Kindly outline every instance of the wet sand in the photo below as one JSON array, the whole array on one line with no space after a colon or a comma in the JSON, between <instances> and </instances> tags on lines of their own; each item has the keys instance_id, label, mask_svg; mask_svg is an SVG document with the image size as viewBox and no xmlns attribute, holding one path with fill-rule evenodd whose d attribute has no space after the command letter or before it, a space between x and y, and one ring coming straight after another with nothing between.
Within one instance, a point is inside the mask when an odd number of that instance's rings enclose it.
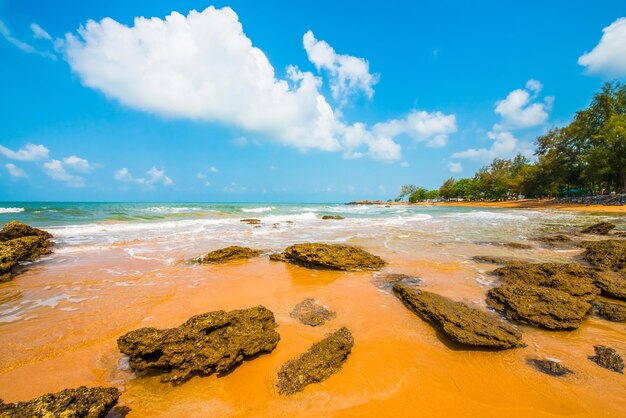
<instances>
[{"instance_id":1,"label":"wet sand","mask_svg":"<svg viewBox=\"0 0 626 418\"><path fill-rule=\"evenodd\" d=\"M116 417L127 407L128 417L160 416L219 417L323 416L328 417L368 416L420 417L453 416L484 417L626 416L626 376L599 367L587 359L596 344L604 344L626 353L626 325L590 317L574 332L547 332L521 325L527 347L500 352L466 350L451 343L404 307L393 295L374 286L372 272L354 273L319 271L269 261L266 257L219 266L194 265L181 261L168 266L153 260L130 259L121 247L77 257L66 254L35 265L1 289L0 297L42 301L43 305L21 320L0 325L0 397L8 402L25 400L45 393L82 385L115 385L123 391ZM138 377L128 371L116 346L117 336L142 326L174 327L193 315L219 309L230 310L263 304L268 307L275 313L281 340L273 352L245 362L225 376L197 376L180 385L161 384L157 375ZM379 242L370 240L360 245L391 262L384 271L421 276L423 288L485 309L485 293L495 279L487 274L496 266L473 263L471 254L516 255L564 261L576 255L576 251L556 252L538 248L521 252L493 246L463 243L447 245L443 252L426 245L416 250L414 257L385 247ZM273 384L280 365L306 350L313 343L345 324L354 335L355 346L343 369L323 383L308 386L304 391L288 398L277 394ZM288 315L294 305L308 297L313 297L337 312L337 318L318 328L306 327ZM562 379L542 374L526 364L529 357L557 358L576 373ZM175 253L174 258L184 260L184 253Z\"/></svg>"}]
</instances>

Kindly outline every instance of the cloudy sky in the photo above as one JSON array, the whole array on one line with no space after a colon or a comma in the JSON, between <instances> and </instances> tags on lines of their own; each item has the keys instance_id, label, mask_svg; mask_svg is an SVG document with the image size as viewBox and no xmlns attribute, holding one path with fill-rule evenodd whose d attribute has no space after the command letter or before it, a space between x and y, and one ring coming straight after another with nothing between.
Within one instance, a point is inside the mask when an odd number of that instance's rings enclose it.
<instances>
[{"instance_id":1,"label":"cloudy sky","mask_svg":"<svg viewBox=\"0 0 626 418\"><path fill-rule=\"evenodd\" d=\"M3 102L0 123L0 200L199 201L259 201L334 202L354 199L395 197L401 184L412 183L433 188L449 177L468 176L495 157L508 158L519 152L532 156L534 139L549 128L566 124L606 80L626 80L626 11L621 0L573 1L483 2L358 2L315 1L296 6L294 2L117 1L96 2L70 1L0 0L0 94Z\"/></svg>"}]
</instances>

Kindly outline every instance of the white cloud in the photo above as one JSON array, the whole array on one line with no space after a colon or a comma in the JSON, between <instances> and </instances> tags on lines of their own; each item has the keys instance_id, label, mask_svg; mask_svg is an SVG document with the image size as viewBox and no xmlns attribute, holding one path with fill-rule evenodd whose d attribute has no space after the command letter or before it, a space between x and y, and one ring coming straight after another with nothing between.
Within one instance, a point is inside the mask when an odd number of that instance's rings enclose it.
<instances>
[{"instance_id":1,"label":"white cloud","mask_svg":"<svg viewBox=\"0 0 626 418\"><path fill-rule=\"evenodd\" d=\"M541 91L543 86L539 81L532 79L526 83L525 89L516 89L509 93L506 98L497 102L494 112L502 117L502 122L494 126L494 130L504 130L528 128L543 124L548 118L548 113L551 109L554 98L551 96L544 98L543 102L533 102Z\"/></svg>"},{"instance_id":2,"label":"white cloud","mask_svg":"<svg viewBox=\"0 0 626 418\"><path fill-rule=\"evenodd\" d=\"M592 51L581 56L578 60L578 64L586 67L586 71L590 73L601 73L610 76L619 77L626 76L626 17L620 17L607 27L603 28L603 35L599 42Z\"/></svg>"},{"instance_id":3,"label":"white cloud","mask_svg":"<svg viewBox=\"0 0 626 418\"><path fill-rule=\"evenodd\" d=\"M448 162L448 170L453 173L459 173L463 171L463 167L461 163L457 162Z\"/></svg>"},{"instance_id":4,"label":"white cloud","mask_svg":"<svg viewBox=\"0 0 626 418\"><path fill-rule=\"evenodd\" d=\"M235 12L227 7L220 9L210 7L201 12L192 11L186 16L174 12L164 19L137 17L132 27L121 24L110 18L89 22L78 30L78 35L67 34L63 48L67 61L86 86L96 89L130 107L163 116L224 123L246 131L260 134L273 141L302 150L342 151L346 157L367 156L381 160L400 159L401 148L392 137L375 133L365 124L347 124L340 120L341 112L336 112L320 92L321 79L308 72L303 72L293 66L287 68L287 79L277 78L273 67L264 53L246 36ZM338 89L366 89L373 84L365 61L358 58L334 55L335 67L340 81ZM443 139L437 138L431 145L440 146ZM245 140L236 140L235 144L244 145Z\"/></svg>"},{"instance_id":5,"label":"white cloud","mask_svg":"<svg viewBox=\"0 0 626 418\"><path fill-rule=\"evenodd\" d=\"M488 161L497 158L508 158L513 156L519 152L526 156L531 156L533 153L532 145L518 140L510 131L501 131L499 132L487 132L488 138L494 141L489 148L470 149L452 154L451 158L467 159L471 159L484 161Z\"/></svg>"},{"instance_id":6,"label":"white cloud","mask_svg":"<svg viewBox=\"0 0 626 418\"><path fill-rule=\"evenodd\" d=\"M30 26L33 33L33 37L38 39L42 39L50 41L53 41L52 37L42 28L38 24L33 22Z\"/></svg>"},{"instance_id":7,"label":"white cloud","mask_svg":"<svg viewBox=\"0 0 626 418\"><path fill-rule=\"evenodd\" d=\"M85 173L89 172L95 168L90 164L88 160L73 155L63 159L63 164L71 168L76 171Z\"/></svg>"},{"instance_id":8,"label":"white cloud","mask_svg":"<svg viewBox=\"0 0 626 418\"><path fill-rule=\"evenodd\" d=\"M396 119L381 123L376 124L373 128L374 133L389 138L394 138L400 135L405 134L417 141L426 141L428 147L444 147L447 143L448 135L457 131L456 119L455 115L447 115L440 112L412 111L403 119Z\"/></svg>"},{"instance_id":9,"label":"white cloud","mask_svg":"<svg viewBox=\"0 0 626 418\"><path fill-rule=\"evenodd\" d=\"M303 45L307 53L308 59L314 64L318 71L322 69L326 70L330 75L330 86L333 96L336 100L345 101L348 96L361 91L370 99L374 93L373 87L378 81L378 75L371 74L369 70L369 64L365 59L347 55L337 54L333 48L326 42L317 40L312 31L308 30L303 37Z\"/></svg>"},{"instance_id":10,"label":"white cloud","mask_svg":"<svg viewBox=\"0 0 626 418\"><path fill-rule=\"evenodd\" d=\"M173 180L166 175L164 170L160 170L153 166L146 173L146 177L141 177L137 178L133 176L127 168L123 168L114 172L114 178L119 181L127 183L134 183L148 187L152 187L158 185L169 186L173 184Z\"/></svg>"},{"instance_id":11,"label":"white cloud","mask_svg":"<svg viewBox=\"0 0 626 418\"><path fill-rule=\"evenodd\" d=\"M196 178L200 180L205 180L207 179L207 175L203 173L199 172L198 174L197 172Z\"/></svg>"},{"instance_id":12,"label":"white cloud","mask_svg":"<svg viewBox=\"0 0 626 418\"><path fill-rule=\"evenodd\" d=\"M14 151L1 145L0 146L0 152L6 157L10 159L18 160L23 161L35 161L44 159L48 159L49 151L44 145L37 145L28 143L21 149L17 151Z\"/></svg>"},{"instance_id":13,"label":"white cloud","mask_svg":"<svg viewBox=\"0 0 626 418\"><path fill-rule=\"evenodd\" d=\"M84 187L84 179L80 176L73 175L67 172L64 165L62 161L54 159L50 161L43 164L44 171L49 177L57 181L63 182L67 185L71 187Z\"/></svg>"},{"instance_id":14,"label":"white cloud","mask_svg":"<svg viewBox=\"0 0 626 418\"><path fill-rule=\"evenodd\" d=\"M219 171L219 169L217 167L213 166L212 165L209 169L210 172L213 173L218 173Z\"/></svg>"},{"instance_id":15,"label":"white cloud","mask_svg":"<svg viewBox=\"0 0 626 418\"><path fill-rule=\"evenodd\" d=\"M43 51L39 50L33 46L14 37L11 33L8 27L0 19L0 35L8 42L18 48L24 52L39 55L53 60L57 60L57 57L53 54L47 51ZM40 29L41 29L38 25L34 24Z\"/></svg>"},{"instance_id":16,"label":"white cloud","mask_svg":"<svg viewBox=\"0 0 626 418\"><path fill-rule=\"evenodd\" d=\"M19 178L28 178L28 176L26 172L22 169L14 164L10 163L6 163L5 167L11 177L16 179Z\"/></svg>"}]
</instances>

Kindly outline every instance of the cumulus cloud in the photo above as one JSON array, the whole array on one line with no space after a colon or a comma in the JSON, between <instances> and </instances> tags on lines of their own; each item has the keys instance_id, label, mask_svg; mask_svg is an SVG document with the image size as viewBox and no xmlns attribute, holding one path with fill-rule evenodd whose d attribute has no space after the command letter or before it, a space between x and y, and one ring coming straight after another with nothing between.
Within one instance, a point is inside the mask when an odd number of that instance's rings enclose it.
<instances>
[{"instance_id":1,"label":"cumulus cloud","mask_svg":"<svg viewBox=\"0 0 626 418\"><path fill-rule=\"evenodd\" d=\"M47 159L49 154L49 150L45 146L40 144L38 145L28 143L21 149L14 151L4 146L0 145L0 153L6 157L10 159L18 160L23 161L35 161L40 160Z\"/></svg>"},{"instance_id":2,"label":"cumulus cloud","mask_svg":"<svg viewBox=\"0 0 626 418\"><path fill-rule=\"evenodd\" d=\"M218 173L219 171L219 169L217 167L213 166L212 165L209 169L210 172L213 173Z\"/></svg>"},{"instance_id":3,"label":"cumulus cloud","mask_svg":"<svg viewBox=\"0 0 626 418\"><path fill-rule=\"evenodd\" d=\"M75 175L68 173L65 167L63 162L59 160L54 159L50 161L43 164L44 171L49 177L57 181L62 182L71 187L84 187L84 181L83 177Z\"/></svg>"},{"instance_id":4,"label":"cumulus cloud","mask_svg":"<svg viewBox=\"0 0 626 418\"><path fill-rule=\"evenodd\" d=\"M57 60L57 56L49 52L40 50L29 44L14 37L9 29L4 22L0 20L0 35L8 42L23 51L27 53L39 55L53 60ZM35 32L34 27L33 30L35 37L38 37L38 35L43 35L44 32L37 24L33 24L43 32Z\"/></svg>"},{"instance_id":5,"label":"cumulus cloud","mask_svg":"<svg viewBox=\"0 0 626 418\"><path fill-rule=\"evenodd\" d=\"M146 173L146 177L134 177L127 168L123 168L114 172L114 178L119 181L126 183L134 183L148 187L152 187L158 185L169 186L173 184L173 180L165 174L165 170L158 169L153 166Z\"/></svg>"},{"instance_id":6,"label":"cumulus cloud","mask_svg":"<svg viewBox=\"0 0 626 418\"><path fill-rule=\"evenodd\" d=\"M373 131L377 134L385 137L392 138L405 134L411 137L417 141L426 141L428 147L441 147L447 144L448 135L457 131L456 119L455 115L446 115L440 112L431 113L424 111L412 111L404 119L396 119L377 124L373 127Z\"/></svg>"},{"instance_id":7,"label":"cumulus cloud","mask_svg":"<svg viewBox=\"0 0 626 418\"><path fill-rule=\"evenodd\" d=\"M26 172L22 169L14 164L10 163L6 163L5 167L11 177L16 179L21 178L28 178L28 176Z\"/></svg>"},{"instance_id":8,"label":"cumulus cloud","mask_svg":"<svg viewBox=\"0 0 626 418\"><path fill-rule=\"evenodd\" d=\"M493 142L489 148L481 148L477 149L473 148L452 154L452 158L471 159L485 161L491 160L495 158L506 158L511 157L517 153L521 153L526 156L531 156L533 152L531 144L519 141L510 131L501 131L499 132L488 132L487 135Z\"/></svg>"},{"instance_id":9,"label":"cumulus cloud","mask_svg":"<svg viewBox=\"0 0 626 418\"><path fill-rule=\"evenodd\" d=\"M370 99L374 93L373 87L378 81L378 75L370 73L369 64L365 59L348 55L338 54L335 51L327 42L318 40L314 36L313 32L309 30L303 35L303 45L307 53L308 59L314 64L318 71L323 70L328 72L330 80L330 86L333 97L337 100L341 101L345 101L348 96L358 92L362 92Z\"/></svg>"},{"instance_id":10,"label":"cumulus cloud","mask_svg":"<svg viewBox=\"0 0 626 418\"><path fill-rule=\"evenodd\" d=\"M448 170L452 173L459 173L463 171L463 167L461 163L457 162L448 162Z\"/></svg>"},{"instance_id":11,"label":"cumulus cloud","mask_svg":"<svg viewBox=\"0 0 626 418\"><path fill-rule=\"evenodd\" d=\"M626 17L620 17L607 27L603 28L603 34L599 42L592 51L584 54L578 60L578 64L586 67L586 71L590 73L600 73L615 77L619 77L626 76Z\"/></svg>"},{"instance_id":12,"label":"cumulus cloud","mask_svg":"<svg viewBox=\"0 0 626 418\"><path fill-rule=\"evenodd\" d=\"M321 79L308 72L303 72L293 66L287 67L287 79L278 78L266 55L246 36L235 12L227 7L220 9L210 7L201 12L192 11L186 16L174 12L164 19L137 17L133 26L123 25L110 18L88 22L74 34L66 34L63 48L67 61L85 86L96 89L130 107L162 116L224 123L251 132L257 133L276 142L303 150L341 151L347 157L367 156L383 160L392 160L401 158L401 147L392 137L373 132L371 128L363 124L347 124L340 120L340 112L336 112L320 92ZM334 64L314 57L323 69L330 65L337 74L337 91L365 90L366 95L373 84L366 61L353 57L336 55L333 50ZM441 145L443 138L433 139L433 145Z\"/></svg>"},{"instance_id":13,"label":"cumulus cloud","mask_svg":"<svg viewBox=\"0 0 626 418\"><path fill-rule=\"evenodd\" d=\"M533 102L541 91L543 86L539 81L532 79L526 83L525 89L516 89L509 93L506 98L497 102L495 109L495 113L501 116L502 122L494 126L494 130L517 129L534 127L544 123L547 119L549 115L548 113L551 109L554 98L551 96L545 97L543 101L539 102Z\"/></svg>"},{"instance_id":14,"label":"cumulus cloud","mask_svg":"<svg viewBox=\"0 0 626 418\"><path fill-rule=\"evenodd\" d=\"M64 165L69 167L76 171L86 173L92 171L94 167L88 160L73 155L63 159Z\"/></svg>"}]
</instances>

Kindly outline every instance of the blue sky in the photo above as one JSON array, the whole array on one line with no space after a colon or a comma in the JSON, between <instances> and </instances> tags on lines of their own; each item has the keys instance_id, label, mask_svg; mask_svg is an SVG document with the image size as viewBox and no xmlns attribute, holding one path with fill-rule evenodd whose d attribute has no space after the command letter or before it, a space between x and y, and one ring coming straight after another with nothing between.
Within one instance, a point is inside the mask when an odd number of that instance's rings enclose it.
<instances>
[{"instance_id":1,"label":"blue sky","mask_svg":"<svg viewBox=\"0 0 626 418\"><path fill-rule=\"evenodd\" d=\"M105 2L0 0L0 90L3 101L0 117L0 200L197 201L260 201L337 202L356 199L394 197L402 183L413 183L434 189L449 177L468 176L495 157L509 158L519 151L531 155L533 139L550 128L567 123L575 111L583 109L605 80L626 80L626 18L623 1L584 1L470 2L344 2L319 1L297 6L292 2L110 1Z\"/></svg>"}]
</instances>

